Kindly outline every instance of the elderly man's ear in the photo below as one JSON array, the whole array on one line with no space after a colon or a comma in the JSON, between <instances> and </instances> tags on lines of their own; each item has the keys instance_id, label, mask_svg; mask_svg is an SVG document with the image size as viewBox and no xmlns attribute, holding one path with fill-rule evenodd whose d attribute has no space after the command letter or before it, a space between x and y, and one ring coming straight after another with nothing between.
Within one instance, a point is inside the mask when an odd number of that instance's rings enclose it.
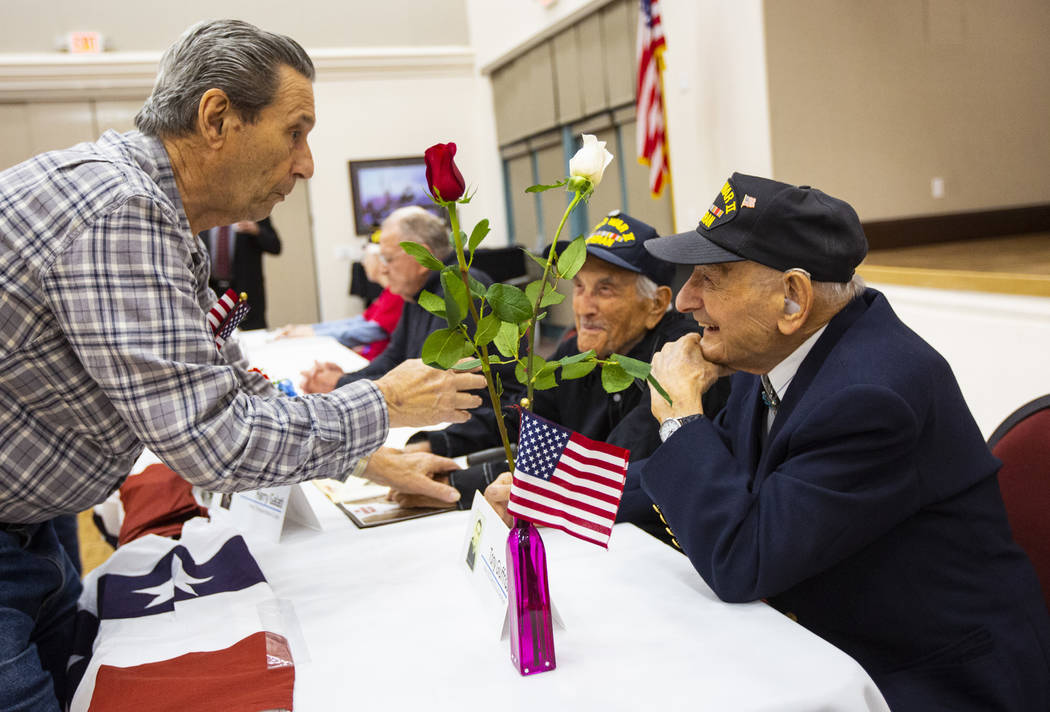
<instances>
[{"instance_id":1,"label":"elderly man's ear","mask_svg":"<svg viewBox=\"0 0 1050 712\"><path fill-rule=\"evenodd\" d=\"M212 88L204 93L198 106L198 125L205 140L211 147L216 148L223 144L228 136L230 127L228 122L236 116L229 99L225 92L220 89Z\"/></svg>"},{"instance_id":2,"label":"elderly man's ear","mask_svg":"<svg viewBox=\"0 0 1050 712\"><path fill-rule=\"evenodd\" d=\"M652 329L658 324L667 311L672 299L672 291L670 287L666 286L659 286L650 309L646 316L646 325L647 329Z\"/></svg>"},{"instance_id":3,"label":"elderly man's ear","mask_svg":"<svg viewBox=\"0 0 1050 712\"><path fill-rule=\"evenodd\" d=\"M813 306L813 288L809 277L797 271L791 271L784 274L782 278L783 296L783 304L782 311L777 321L780 332L785 335L790 335L798 331L807 320Z\"/></svg>"}]
</instances>

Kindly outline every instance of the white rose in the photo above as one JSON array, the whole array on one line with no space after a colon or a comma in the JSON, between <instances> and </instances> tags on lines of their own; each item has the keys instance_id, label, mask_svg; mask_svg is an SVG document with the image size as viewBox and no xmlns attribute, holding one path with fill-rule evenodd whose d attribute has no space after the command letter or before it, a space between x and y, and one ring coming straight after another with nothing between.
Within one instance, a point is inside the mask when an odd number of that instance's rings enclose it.
<instances>
[{"instance_id":1,"label":"white rose","mask_svg":"<svg viewBox=\"0 0 1050 712\"><path fill-rule=\"evenodd\" d=\"M605 169L614 157L605 147L607 142L597 140L596 135L582 134L583 145L570 160L569 167L570 176L582 178L590 181L595 187L600 183Z\"/></svg>"}]
</instances>

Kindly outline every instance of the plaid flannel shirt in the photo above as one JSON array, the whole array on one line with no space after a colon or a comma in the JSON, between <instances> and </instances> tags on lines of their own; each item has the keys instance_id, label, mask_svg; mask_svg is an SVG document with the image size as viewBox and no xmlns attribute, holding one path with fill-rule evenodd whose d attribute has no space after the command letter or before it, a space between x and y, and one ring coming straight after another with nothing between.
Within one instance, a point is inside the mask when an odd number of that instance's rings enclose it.
<instances>
[{"instance_id":1,"label":"plaid flannel shirt","mask_svg":"<svg viewBox=\"0 0 1050 712\"><path fill-rule=\"evenodd\" d=\"M123 135L108 131L98 142L44 154L0 173L0 523L36 522L85 509L103 500L119 485L146 446L189 482L214 490L229 491L292 483L316 477L345 477L359 459L370 454L385 441L389 426L383 397L373 383L361 382L329 394L287 398L249 371L235 340L218 349L204 315L217 299L208 286L209 259L205 247L190 230L163 143L134 131Z\"/></svg>"}]
</instances>

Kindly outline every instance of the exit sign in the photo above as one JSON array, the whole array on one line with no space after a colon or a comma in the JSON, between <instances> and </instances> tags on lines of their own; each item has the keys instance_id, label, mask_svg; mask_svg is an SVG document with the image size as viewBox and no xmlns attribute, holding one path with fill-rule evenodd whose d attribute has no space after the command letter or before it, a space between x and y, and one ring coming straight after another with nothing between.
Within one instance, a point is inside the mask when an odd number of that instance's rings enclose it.
<instances>
[{"instance_id":1,"label":"exit sign","mask_svg":"<svg viewBox=\"0 0 1050 712\"><path fill-rule=\"evenodd\" d=\"M104 47L103 38L100 32L86 31L77 31L68 33L67 40L67 48L70 53L98 53L102 52Z\"/></svg>"}]
</instances>

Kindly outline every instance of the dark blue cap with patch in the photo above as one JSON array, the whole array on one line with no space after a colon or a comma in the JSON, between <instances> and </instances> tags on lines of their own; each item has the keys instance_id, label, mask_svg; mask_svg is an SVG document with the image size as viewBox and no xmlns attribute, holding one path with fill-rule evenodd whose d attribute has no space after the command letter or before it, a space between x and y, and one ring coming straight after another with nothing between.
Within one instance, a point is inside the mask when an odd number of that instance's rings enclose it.
<instances>
[{"instance_id":1,"label":"dark blue cap with patch","mask_svg":"<svg viewBox=\"0 0 1050 712\"><path fill-rule=\"evenodd\" d=\"M644 247L656 256L673 263L699 265L749 260L783 271L795 268L805 269L815 281L848 282L867 253L868 245L857 214L849 204L808 186L797 186L735 172L725 183L695 230L649 241Z\"/></svg>"},{"instance_id":2,"label":"dark blue cap with patch","mask_svg":"<svg viewBox=\"0 0 1050 712\"><path fill-rule=\"evenodd\" d=\"M649 225L620 211L613 211L594 227L585 240L588 254L624 269L646 276L658 285L670 286L675 274L674 265L654 255L645 249L644 244L660 238L655 229Z\"/></svg>"}]
</instances>

